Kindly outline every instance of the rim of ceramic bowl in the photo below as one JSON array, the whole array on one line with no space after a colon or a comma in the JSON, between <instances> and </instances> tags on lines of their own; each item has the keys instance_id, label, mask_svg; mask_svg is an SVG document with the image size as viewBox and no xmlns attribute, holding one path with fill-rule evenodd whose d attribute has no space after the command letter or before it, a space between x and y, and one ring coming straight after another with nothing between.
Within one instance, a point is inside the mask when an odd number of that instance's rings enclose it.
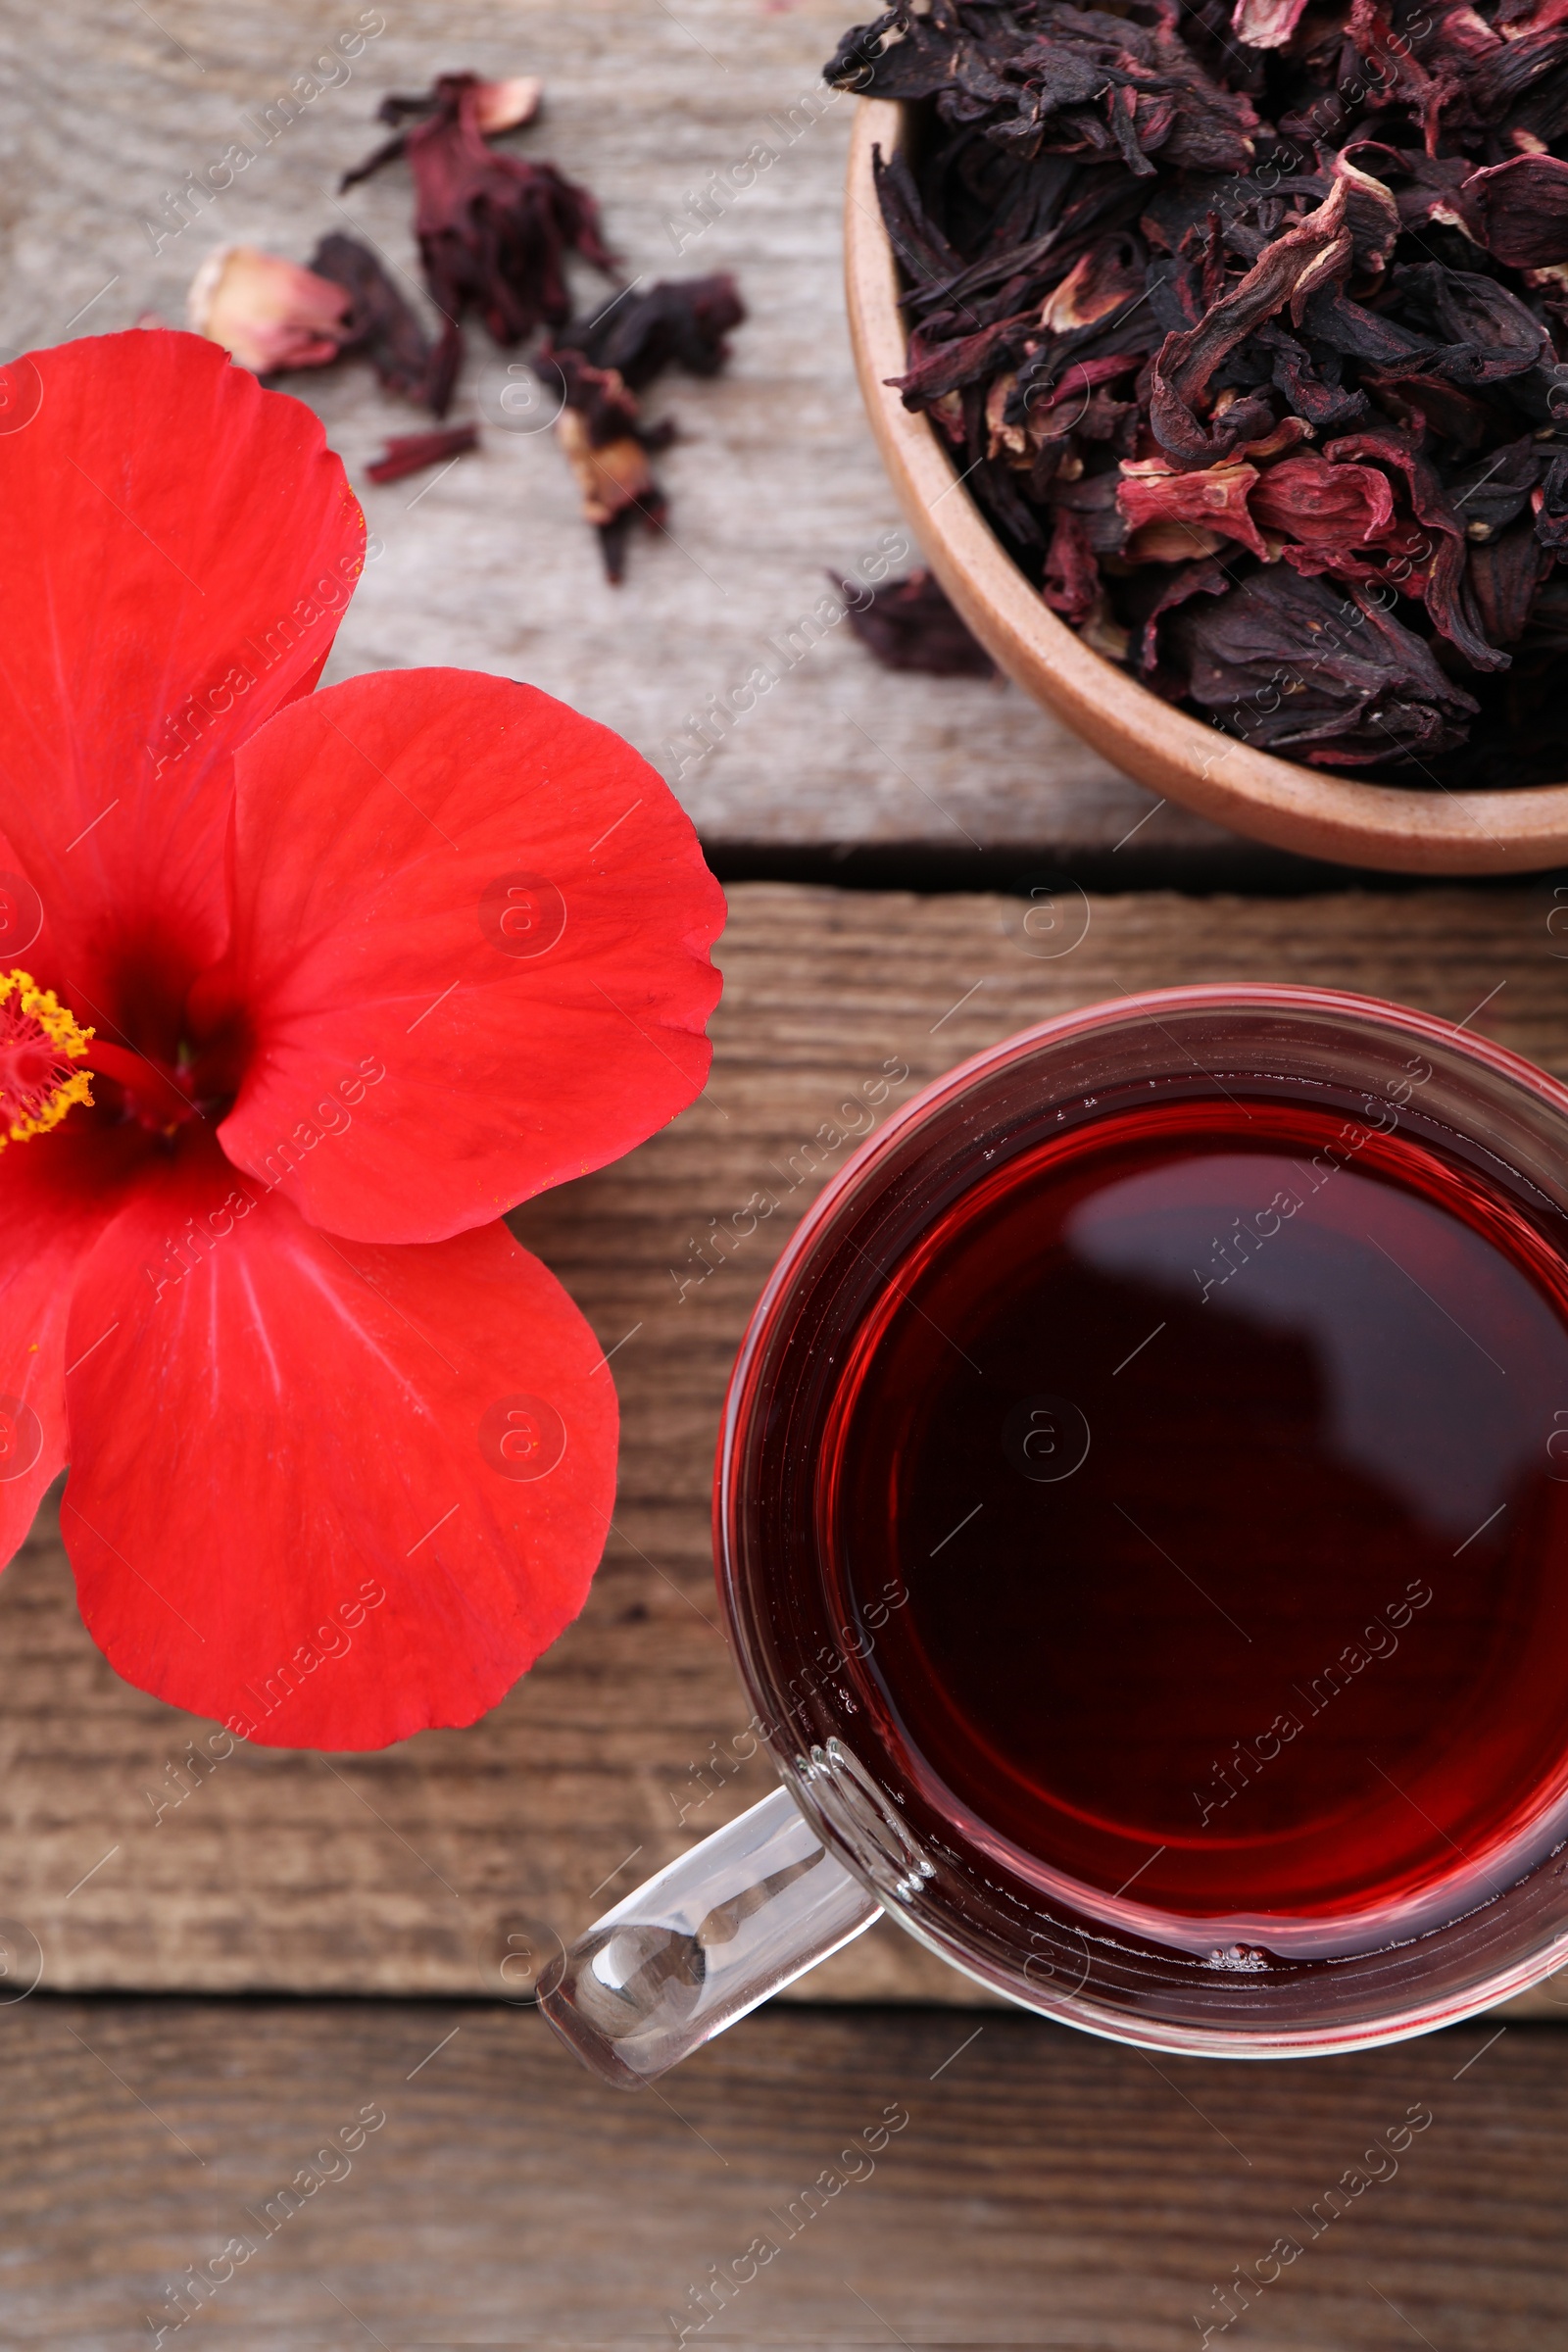
<instances>
[{"instance_id":1,"label":"rim of ceramic bowl","mask_svg":"<svg viewBox=\"0 0 1568 2352\"><path fill-rule=\"evenodd\" d=\"M1044 604L990 528L927 416L907 411L885 380L906 370L906 338L894 253L876 202L872 150L891 156L902 142L906 109L896 102L860 99L853 131L846 193L846 283L852 340L863 399L890 478L927 563L971 629L1004 670L1111 762L1144 785L1237 832L1308 857L1390 871L1478 875L1540 870L1568 858L1568 784L1465 792L1365 783L1263 754L1168 705L1087 645Z\"/></svg>"}]
</instances>

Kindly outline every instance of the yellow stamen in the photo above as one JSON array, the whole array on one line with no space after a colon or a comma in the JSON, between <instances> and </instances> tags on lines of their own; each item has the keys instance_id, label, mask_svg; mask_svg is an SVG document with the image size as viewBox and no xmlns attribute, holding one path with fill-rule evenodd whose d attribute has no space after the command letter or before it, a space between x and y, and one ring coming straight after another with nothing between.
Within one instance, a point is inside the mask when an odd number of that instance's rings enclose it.
<instances>
[{"instance_id":1,"label":"yellow stamen","mask_svg":"<svg viewBox=\"0 0 1568 2352\"><path fill-rule=\"evenodd\" d=\"M70 1067L87 1054L94 1030L81 1028L52 991L38 987L27 972L15 968L0 978L0 1120L10 1120L0 1144L23 1141L58 1126L74 1103L91 1104L90 1072Z\"/></svg>"}]
</instances>

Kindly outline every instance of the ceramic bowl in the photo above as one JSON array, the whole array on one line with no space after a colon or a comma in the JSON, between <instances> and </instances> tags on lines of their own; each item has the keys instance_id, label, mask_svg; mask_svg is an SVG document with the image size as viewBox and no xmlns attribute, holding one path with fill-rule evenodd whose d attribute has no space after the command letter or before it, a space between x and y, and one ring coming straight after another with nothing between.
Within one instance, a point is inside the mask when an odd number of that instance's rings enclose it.
<instances>
[{"instance_id":1,"label":"ceramic bowl","mask_svg":"<svg viewBox=\"0 0 1568 2352\"><path fill-rule=\"evenodd\" d=\"M1377 869L1434 874L1485 874L1541 869L1568 859L1568 784L1464 792L1362 782L1261 753L1174 709L1091 649L1047 607L998 540L962 483L947 447L923 415L909 413L885 379L906 372L906 336L894 255L881 219L873 184L872 148L894 154L906 132L906 109L886 101L860 100L853 136L845 211L848 315L863 397L891 479L927 562L973 631L1004 671L1126 774L1153 791L1242 834L1304 856Z\"/></svg>"}]
</instances>

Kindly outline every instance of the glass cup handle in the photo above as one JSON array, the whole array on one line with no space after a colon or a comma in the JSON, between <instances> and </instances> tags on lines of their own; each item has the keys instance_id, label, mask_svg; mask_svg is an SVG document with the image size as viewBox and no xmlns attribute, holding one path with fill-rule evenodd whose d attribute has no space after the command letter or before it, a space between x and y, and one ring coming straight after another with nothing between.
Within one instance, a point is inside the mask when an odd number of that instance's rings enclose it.
<instances>
[{"instance_id":1,"label":"glass cup handle","mask_svg":"<svg viewBox=\"0 0 1568 2352\"><path fill-rule=\"evenodd\" d=\"M634 1891L553 1961L538 1982L538 2005L556 2033L590 2070L614 2086L631 2090L657 2079L757 2005L861 1934L881 1915L882 1905L829 1851L783 1786Z\"/></svg>"}]
</instances>

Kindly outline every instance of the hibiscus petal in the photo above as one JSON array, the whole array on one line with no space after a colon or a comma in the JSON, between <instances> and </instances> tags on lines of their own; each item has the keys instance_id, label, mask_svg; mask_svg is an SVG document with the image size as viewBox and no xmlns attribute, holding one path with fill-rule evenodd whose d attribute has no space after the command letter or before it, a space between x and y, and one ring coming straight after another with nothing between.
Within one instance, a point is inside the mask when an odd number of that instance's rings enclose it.
<instances>
[{"instance_id":1,"label":"hibiscus petal","mask_svg":"<svg viewBox=\"0 0 1568 2352\"><path fill-rule=\"evenodd\" d=\"M613 1159L678 1112L702 1088L710 1056L703 1027L720 987L708 956L725 908L688 820L657 773L617 737L535 690L501 678L450 671L406 671L354 679L292 706L244 748L237 760L233 956L221 985L235 993L254 1042L243 1086L220 1136L230 1158L331 1232L376 1241L431 1241L490 1220L535 1192Z\"/></svg>"},{"instance_id":2,"label":"hibiscus petal","mask_svg":"<svg viewBox=\"0 0 1568 2352\"><path fill-rule=\"evenodd\" d=\"M1263 474L1251 498L1251 510L1261 526L1294 540L1339 548L1369 545L1394 526L1394 499L1388 477L1372 466L1331 463L1316 453L1305 452L1282 461Z\"/></svg>"},{"instance_id":3,"label":"hibiscus petal","mask_svg":"<svg viewBox=\"0 0 1568 2352\"><path fill-rule=\"evenodd\" d=\"M68 1361L67 1327L79 1264L122 1203L124 1186L145 1153L145 1139L134 1129L104 1130L79 1110L59 1128L0 1151L0 1566L8 1562L25 1538L43 1494L68 1459L65 1372Z\"/></svg>"},{"instance_id":4,"label":"hibiscus petal","mask_svg":"<svg viewBox=\"0 0 1568 2352\"><path fill-rule=\"evenodd\" d=\"M298 402L267 391L197 336L138 329L35 353L0 371L0 508L6 517L6 553L0 568L0 822L46 906L84 1017L143 1015L155 996L178 1004L181 979L221 953L227 928L221 870L235 744L317 677L363 562L364 520L317 418Z\"/></svg>"},{"instance_id":5,"label":"hibiscus petal","mask_svg":"<svg viewBox=\"0 0 1568 2352\"><path fill-rule=\"evenodd\" d=\"M1241 542L1261 559L1267 552L1248 505L1249 493L1259 482L1259 468L1236 459L1201 469L1175 470L1162 459L1139 461L1123 459L1116 494L1118 506L1131 530L1163 522L1192 525ZM1209 552L1195 534L1188 554Z\"/></svg>"},{"instance_id":6,"label":"hibiscus petal","mask_svg":"<svg viewBox=\"0 0 1568 2352\"><path fill-rule=\"evenodd\" d=\"M433 1246L383 1249L334 1243L275 1195L248 1206L233 1170L205 1137L136 1191L81 1269L69 1330L72 1469L61 1517L84 1622L109 1660L128 1682L268 1744L372 1748L433 1725L466 1726L494 1704L581 1608L612 1511L617 1411L612 1377L588 1324L552 1275L497 1225Z\"/></svg>"}]
</instances>

